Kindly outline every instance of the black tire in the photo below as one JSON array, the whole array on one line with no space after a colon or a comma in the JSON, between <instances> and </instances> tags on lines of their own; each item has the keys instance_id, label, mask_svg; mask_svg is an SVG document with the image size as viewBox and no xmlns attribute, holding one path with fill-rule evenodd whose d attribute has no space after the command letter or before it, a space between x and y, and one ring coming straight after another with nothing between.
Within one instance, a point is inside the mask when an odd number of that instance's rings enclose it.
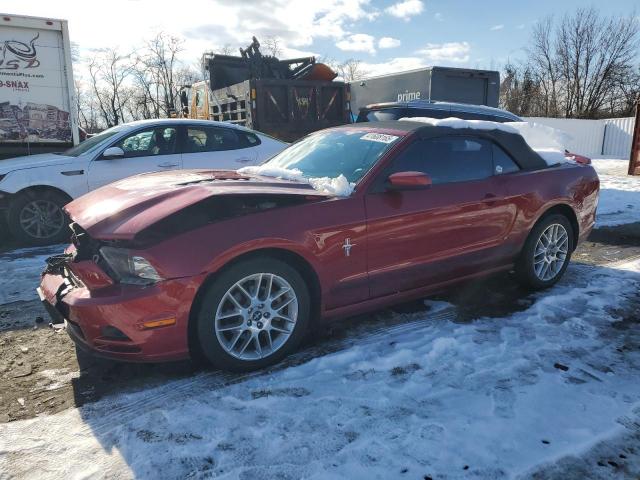
<instances>
[{"instance_id":1,"label":"black tire","mask_svg":"<svg viewBox=\"0 0 640 480\"><path fill-rule=\"evenodd\" d=\"M563 275L570 261L575 245L575 236L573 228L570 222L564 215L558 214L552 214L541 218L531 231L525 243L524 247L516 264L516 275L520 283L529 288L536 290L548 288L555 284ZM555 224L559 224L567 231L568 243L567 253L562 266L552 278L543 280L536 273L534 267L534 256L536 245L542 234L549 227Z\"/></svg>"},{"instance_id":2,"label":"black tire","mask_svg":"<svg viewBox=\"0 0 640 480\"><path fill-rule=\"evenodd\" d=\"M267 257L263 258L254 257L241 262L225 270L205 291L196 318L196 329L199 351L214 367L224 370L238 372L244 372L259 369L276 363L297 349L299 345L309 330L311 314L311 310L309 290L304 280L297 270L281 260ZM229 289L242 279L258 273L265 273L277 275L286 281L293 288L297 301L297 320L289 336L278 350L262 358L253 360L237 358L226 351L217 336L215 328L215 319L218 308Z\"/></svg>"},{"instance_id":3,"label":"black tire","mask_svg":"<svg viewBox=\"0 0 640 480\"><path fill-rule=\"evenodd\" d=\"M14 238L21 244L37 246L59 243L69 241L71 233L69 226L69 219L62 209L69 201L66 196L58 192L51 190L39 190L19 194L13 198L9 206L7 220L9 230ZM58 207L53 217L57 222L61 217L62 221L61 228L53 232L49 235L38 236L24 228L20 221L23 210L34 202L39 202L41 201Z\"/></svg>"}]
</instances>

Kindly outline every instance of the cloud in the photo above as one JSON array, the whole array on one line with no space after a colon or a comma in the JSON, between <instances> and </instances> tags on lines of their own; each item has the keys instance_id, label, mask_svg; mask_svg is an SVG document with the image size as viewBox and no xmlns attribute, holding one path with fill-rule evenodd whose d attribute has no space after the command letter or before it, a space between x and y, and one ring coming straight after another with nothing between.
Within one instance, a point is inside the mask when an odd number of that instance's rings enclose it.
<instances>
[{"instance_id":1,"label":"cloud","mask_svg":"<svg viewBox=\"0 0 640 480\"><path fill-rule=\"evenodd\" d=\"M499 25L495 25L490 28L491 31L496 31L501 30L505 27L504 26L503 24L497 24Z\"/></svg>"},{"instance_id":2,"label":"cloud","mask_svg":"<svg viewBox=\"0 0 640 480\"><path fill-rule=\"evenodd\" d=\"M381 49L395 48L401 45L401 40L390 37L383 37L379 39L378 43L378 47Z\"/></svg>"},{"instance_id":3,"label":"cloud","mask_svg":"<svg viewBox=\"0 0 640 480\"><path fill-rule=\"evenodd\" d=\"M370 0L325 0L321 2L311 3L305 0L254 0L250 2L241 2L225 0L216 0L216 16L207 16L207 23L198 25L192 18L182 31L186 38L204 40L217 44L229 43L240 46L248 45L253 34L260 40L270 36L279 38L283 44L292 47L307 47L313 44L314 38L326 38L341 39L349 34L348 25L358 21L375 19L381 12L370 6ZM199 3L203 0L191 0Z\"/></svg>"},{"instance_id":4,"label":"cloud","mask_svg":"<svg viewBox=\"0 0 640 480\"><path fill-rule=\"evenodd\" d=\"M377 76L389 73L395 73L422 68L429 66L433 66L436 62L442 64L455 64L464 63L469 61L471 48L469 42L450 42L452 43L434 44L428 44L422 49L415 52L416 56L406 57L396 57L381 63L373 63L363 62L359 65L364 73L365 71L367 77Z\"/></svg>"},{"instance_id":5,"label":"cloud","mask_svg":"<svg viewBox=\"0 0 640 480\"><path fill-rule=\"evenodd\" d=\"M525 28L525 24L520 24L516 26L516 30L517 29L521 30Z\"/></svg>"},{"instance_id":6,"label":"cloud","mask_svg":"<svg viewBox=\"0 0 640 480\"><path fill-rule=\"evenodd\" d=\"M424 3L420 0L404 0L404 1L396 3L385 9L386 12L391 15L408 21L411 17L419 14L423 12L424 8Z\"/></svg>"},{"instance_id":7,"label":"cloud","mask_svg":"<svg viewBox=\"0 0 640 480\"><path fill-rule=\"evenodd\" d=\"M434 14L434 18L435 20L440 22L444 21L444 17L442 13L438 12Z\"/></svg>"},{"instance_id":8,"label":"cloud","mask_svg":"<svg viewBox=\"0 0 640 480\"><path fill-rule=\"evenodd\" d=\"M471 48L469 42L450 42L448 43L436 44L430 43L423 48L415 52L429 62L464 63L469 61L469 56Z\"/></svg>"},{"instance_id":9,"label":"cloud","mask_svg":"<svg viewBox=\"0 0 640 480\"><path fill-rule=\"evenodd\" d=\"M391 73L396 73L428 66L424 59L417 57L397 57L381 63L370 63L364 62L359 65L364 73L365 72L367 77L371 77Z\"/></svg>"},{"instance_id":10,"label":"cloud","mask_svg":"<svg viewBox=\"0 0 640 480\"><path fill-rule=\"evenodd\" d=\"M336 43L336 47L344 51L366 52L374 55L376 52L374 44L375 42L375 37L367 34L353 34Z\"/></svg>"},{"instance_id":11,"label":"cloud","mask_svg":"<svg viewBox=\"0 0 640 480\"><path fill-rule=\"evenodd\" d=\"M250 44L253 34L262 42L269 36L279 38L282 49L316 50L314 42L321 39L341 40L352 33L354 23L358 24L358 28L366 28L368 22L382 14L383 9L376 6L372 0L324 0L320 2L310 2L306 0L190 0L188 8L174 8L169 16L165 8L158 8L158 0L111 0L110 7L100 12L100 21L95 23L95 13L90 9L75 8L71 2L52 2L48 0L4 0L5 10L19 12L23 14L68 19L71 39L80 46L80 57L86 56L92 48L119 47L125 53L134 51L142 46L145 40L162 31L184 39L183 50L180 56L184 62L195 63L205 51L213 50L228 44L234 53ZM192 12L213 12L216 14L195 16ZM113 24L118 26L118 34L114 37Z\"/></svg>"}]
</instances>

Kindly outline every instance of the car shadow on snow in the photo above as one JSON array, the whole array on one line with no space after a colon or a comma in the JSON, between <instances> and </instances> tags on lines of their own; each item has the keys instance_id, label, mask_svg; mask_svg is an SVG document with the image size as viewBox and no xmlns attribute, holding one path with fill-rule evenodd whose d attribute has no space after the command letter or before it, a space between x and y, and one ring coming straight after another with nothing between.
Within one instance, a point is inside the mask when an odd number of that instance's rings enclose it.
<instances>
[{"instance_id":1,"label":"car shadow on snow","mask_svg":"<svg viewBox=\"0 0 640 480\"><path fill-rule=\"evenodd\" d=\"M375 335L419 319L425 321L434 318L462 324L472 323L475 319L490 318L499 319L530 308L538 299L545 296L549 291L533 292L521 286L512 271L460 284L446 291L423 299L401 303L375 312L343 319L323 326L315 330L302 344L299 352L285 359L277 365L248 375L268 375L273 372L301 364L315 358L345 349L357 343L359 336ZM201 376L211 377L216 384L231 383L246 378L248 374L237 374L215 371L202 361L188 361L153 363L137 363L121 362L97 357L76 347L80 376L73 380L75 405L79 407L109 395L131 392L155 387L171 381ZM556 288L574 284L594 267L590 262L583 263L576 259L570 266ZM599 270L607 267L595 267Z\"/></svg>"},{"instance_id":2,"label":"car shadow on snow","mask_svg":"<svg viewBox=\"0 0 640 480\"><path fill-rule=\"evenodd\" d=\"M375 345L382 341L392 345L396 336L422 328L428 322L443 330L443 335L450 335L447 325L456 324L463 329L473 329L476 322L482 322L482 334L494 338L499 337L504 324L510 324L508 330L513 330L512 316L543 303L546 317L538 320L555 324L574 321L576 313L566 311L551 299L555 296L566 299L574 288L592 291L598 296L598 285L593 279L619 275L622 288L629 278L639 285L640 275L601 266L572 264L559 284L550 290L533 293L522 290L510 274L500 275L481 281L468 283L425 301L407 303L372 314L351 318L334 324L307 342L300 350L276 366L261 371L245 374L235 374L215 371L187 362L151 365L117 364L82 356L81 367L87 374L73 380L76 404L87 430L107 452L118 451L135 478L152 478L150 472L167 470L167 477L210 476L225 473L224 458L240 446L224 441L211 442L202 428L187 432L180 429L158 432L141 427L137 420L140 415L153 415L154 411L162 418L171 418L172 409L193 408L218 390L255 379L264 377L264 388L245 392L252 399L269 398L271 408L279 408L279 403L293 397L309 398L314 394L308 388L278 389L270 388L269 383L275 378L285 378L293 372L292 368L347 350L355 346ZM631 290L620 305L605 309L607 314L616 319L612 327L598 334L603 341L597 348L615 350L621 354L636 349L639 339L637 314L640 304L639 292ZM587 381L602 381L587 372L568 371L572 359L564 350L539 352L550 364L536 367L563 375L569 388L578 388ZM389 382L422 369L418 364L412 369L411 365L398 365L390 371ZM235 429L247 430L246 435L252 436L261 425L239 425L229 425L229 438ZM156 447L166 452L150 461L141 461L140 456ZM606 375L608 365L593 365L594 370ZM340 382L341 372L335 371L336 381ZM249 456L241 460L250 464L253 457ZM342 377L349 380L358 370ZM353 415L366 415L366 411L358 411ZM216 436L220 439L220 428L216 426ZM99 380L95 376L98 371L103 372ZM128 392L135 392L129 395L114 395ZM414 421L424 421L418 415ZM330 437L334 432L322 432ZM101 398L100 402L88 403ZM523 324L525 330L531 326Z\"/></svg>"},{"instance_id":3,"label":"car shadow on snow","mask_svg":"<svg viewBox=\"0 0 640 480\"><path fill-rule=\"evenodd\" d=\"M389 328L401 326L411 319L423 318L426 313L454 322L468 323L479 317L500 317L528 308L536 297L518 285L511 274L494 276L480 281L468 282L448 292L421 300L406 302L369 314L350 317L324 326L316 330L305 340L298 353L287 358L277 365L248 375L267 375L273 372L301 364L315 358L348 348L356 343L359 337L385 332ZM109 395L125 393L156 387L171 381L201 376L209 377L215 383L234 383L248 376L215 371L203 362L189 361L154 363L128 363L99 358L76 347L80 376L72 380L74 393L75 405L79 407Z\"/></svg>"}]
</instances>

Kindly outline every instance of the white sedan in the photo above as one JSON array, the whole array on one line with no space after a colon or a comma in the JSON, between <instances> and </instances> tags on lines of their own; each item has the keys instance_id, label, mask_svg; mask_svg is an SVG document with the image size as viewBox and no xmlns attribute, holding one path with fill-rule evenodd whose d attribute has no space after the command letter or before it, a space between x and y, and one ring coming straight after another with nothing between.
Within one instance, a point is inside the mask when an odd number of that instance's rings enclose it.
<instances>
[{"instance_id":1,"label":"white sedan","mask_svg":"<svg viewBox=\"0 0 640 480\"><path fill-rule=\"evenodd\" d=\"M71 200L101 186L139 173L178 169L202 168L231 169L258 164L286 148L287 144L264 134L234 124L200 120L166 119L140 121L115 126L64 152L23 157L0 161L0 209L4 209L10 233L21 242L38 245L67 240L68 232L62 207Z\"/></svg>"}]
</instances>

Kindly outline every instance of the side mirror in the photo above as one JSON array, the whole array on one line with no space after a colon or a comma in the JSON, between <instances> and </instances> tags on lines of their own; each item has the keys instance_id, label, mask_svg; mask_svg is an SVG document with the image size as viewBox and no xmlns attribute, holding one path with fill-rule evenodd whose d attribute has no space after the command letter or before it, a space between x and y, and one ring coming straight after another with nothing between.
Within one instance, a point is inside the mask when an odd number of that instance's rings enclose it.
<instances>
[{"instance_id":1,"label":"side mirror","mask_svg":"<svg viewBox=\"0 0 640 480\"><path fill-rule=\"evenodd\" d=\"M398 172L389 176L387 180L387 189L396 191L403 190L412 190L428 188L432 183L431 177L423 172L411 171L407 171L405 172Z\"/></svg>"},{"instance_id":2,"label":"side mirror","mask_svg":"<svg viewBox=\"0 0 640 480\"><path fill-rule=\"evenodd\" d=\"M104 159L108 159L123 158L125 154L125 153L122 148L118 147L109 147L103 152L101 157Z\"/></svg>"}]
</instances>

